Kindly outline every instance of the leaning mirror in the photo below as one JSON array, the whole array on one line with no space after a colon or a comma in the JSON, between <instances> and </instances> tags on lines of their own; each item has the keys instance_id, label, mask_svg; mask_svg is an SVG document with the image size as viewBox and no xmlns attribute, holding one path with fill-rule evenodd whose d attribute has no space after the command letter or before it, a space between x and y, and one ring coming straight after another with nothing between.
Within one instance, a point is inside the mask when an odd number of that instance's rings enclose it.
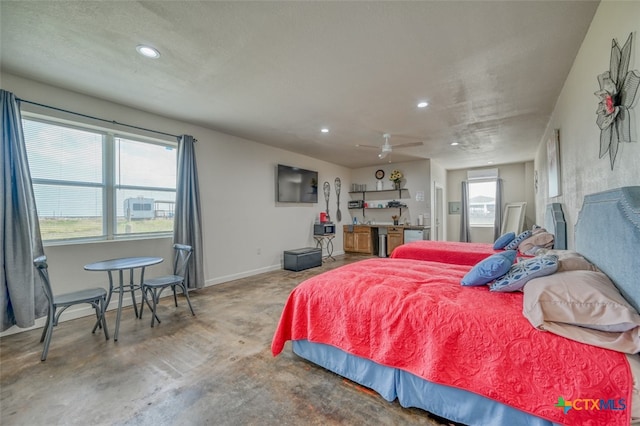
<instances>
[{"instance_id":1,"label":"leaning mirror","mask_svg":"<svg viewBox=\"0 0 640 426\"><path fill-rule=\"evenodd\" d=\"M517 235L522 232L524 221L526 206L526 202L518 202L514 203L509 203L505 205L505 208L503 218L501 234L504 234L509 232L513 232Z\"/></svg>"}]
</instances>

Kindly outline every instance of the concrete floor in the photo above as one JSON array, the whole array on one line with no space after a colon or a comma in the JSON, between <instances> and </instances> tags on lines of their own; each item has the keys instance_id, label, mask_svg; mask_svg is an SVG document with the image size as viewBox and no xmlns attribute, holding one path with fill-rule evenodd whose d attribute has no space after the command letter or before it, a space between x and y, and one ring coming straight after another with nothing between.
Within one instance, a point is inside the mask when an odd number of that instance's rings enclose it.
<instances>
[{"instance_id":1,"label":"concrete floor","mask_svg":"<svg viewBox=\"0 0 640 426\"><path fill-rule=\"evenodd\" d=\"M270 354L270 343L284 303L290 291L302 280L319 273L362 258L355 256L342 256L317 268L301 272L275 271L206 288L190 293L196 316L191 316L184 299L179 297L179 307L174 307L172 298L162 299L158 314L162 322L151 329L148 309L142 321L135 318L131 307L124 309L118 342L106 341L102 333L90 334L95 319L88 317L62 323L55 328L47 361L41 362L40 329L7 336L0 339L0 424L5 425L246 425L326 425L330 424L431 425L442 424L421 410L401 408L397 402L389 403L373 392L304 360L292 353L289 342L282 354L275 358ZM106 314L111 335L115 326L115 312L111 311Z\"/></svg>"}]
</instances>

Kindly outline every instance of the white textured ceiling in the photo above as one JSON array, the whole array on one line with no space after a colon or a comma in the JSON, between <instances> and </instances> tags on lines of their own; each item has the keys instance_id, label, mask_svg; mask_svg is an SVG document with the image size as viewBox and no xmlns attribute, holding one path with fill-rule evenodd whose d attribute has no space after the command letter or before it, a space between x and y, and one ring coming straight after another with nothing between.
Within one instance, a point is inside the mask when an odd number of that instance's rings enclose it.
<instances>
[{"instance_id":1,"label":"white textured ceiling","mask_svg":"<svg viewBox=\"0 0 640 426\"><path fill-rule=\"evenodd\" d=\"M358 167L430 157L449 169L532 160L556 100L597 7L597 1L288 2L102 1L4 1L0 1L1 33L1 63L3 71L202 126L349 167ZM394 151L386 160L378 159L376 150L355 147L359 144L382 145L384 133L390 133L392 144L424 140L423 146ZM138 56L134 47L145 42L157 48L163 56L155 61ZM416 107L418 100L429 100L430 107L420 110ZM319 133L322 126L330 128L328 135Z\"/></svg>"}]
</instances>

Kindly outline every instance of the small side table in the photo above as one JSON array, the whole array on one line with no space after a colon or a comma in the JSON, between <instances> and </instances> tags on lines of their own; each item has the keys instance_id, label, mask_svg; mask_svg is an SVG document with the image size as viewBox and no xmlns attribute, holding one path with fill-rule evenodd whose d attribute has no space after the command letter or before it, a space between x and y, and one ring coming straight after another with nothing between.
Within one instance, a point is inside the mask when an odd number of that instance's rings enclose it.
<instances>
[{"instance_id":1,"label":"small side table","mask_svg":"<svg viewBox=\"0 0 640 426\"><path fill-rule=\"evenodd\" d=\"M320 235L314 235L313 237L316 242L316 248L325 249L326 251L326 256L322 259L325 261L329 260L335 261L335 259L332 255L333 251L333 239L335 238L335 234L324 234Z\"/></svg>"},{"instance_id":2,"label":"small side table","mask_svg":"<svg viewBox=\"0 0 640 426\"><path fill-rule=\"evenodd\" d=\"M100 261L85 265L84 269L88 271L107 271L109 279L109 289L106 304L108 306L114 292L119 293L114 340L117 342L123 304L123 296L124 292L130 292L136 318L139 316L135 296L135 291L140 289L144 279L145 268L159 263L163 262L163 258L159 257L128 257L123 258ZM134 269L141 269L139 284L134 282ZM130 270L130 279L128 284L126 284L123 275L124 270ZM112 272L118 271L118 283L114 287ZM98 325L97 321L93 331L94 331Z\"/></svg>"}]
</instances>

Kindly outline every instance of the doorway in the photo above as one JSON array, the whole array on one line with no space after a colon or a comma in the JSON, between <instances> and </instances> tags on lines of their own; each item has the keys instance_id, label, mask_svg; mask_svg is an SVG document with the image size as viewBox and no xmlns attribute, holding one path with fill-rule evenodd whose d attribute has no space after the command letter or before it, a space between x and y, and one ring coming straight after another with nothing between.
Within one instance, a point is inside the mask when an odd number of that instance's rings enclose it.
<instances>
[{"instance_id":1,"label":"doorway","mask_svg":"<svg viewBox=\"0 0 640 426\"><path fill-rule=\"evenodd\" d=\"M440 241L444 240L443 223L444 211L443 188L434 183L434 225L432 240L436 241Z\"/></svg>"}]
</instances>

